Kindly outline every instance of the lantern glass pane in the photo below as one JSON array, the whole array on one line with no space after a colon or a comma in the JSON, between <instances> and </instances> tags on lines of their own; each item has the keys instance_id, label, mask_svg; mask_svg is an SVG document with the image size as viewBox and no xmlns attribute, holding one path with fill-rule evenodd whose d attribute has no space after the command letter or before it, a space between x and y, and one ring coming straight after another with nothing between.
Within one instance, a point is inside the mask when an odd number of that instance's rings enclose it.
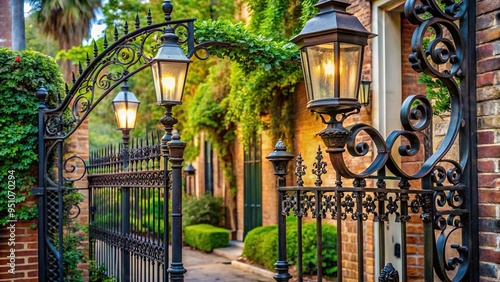
<instances>
[{"instance_id":1,"label":"lantern glass pane","mask_svg":"<svg viewBox=\"0 0 500 282\"><path fill-rule=\"evenodd\" d=\"M156 102L159 103L162 101L162 93L160 84L161 80L159 68L160 67L160 63L158 62L154 62L151 66L152 73L155 91L156 98Z\"/></svg>"},{"instance_id":2,"label":"lantern glass pane","mask_svg":"<svg viewBox=\"0 0 500 282\"><path fill-rule=\"evenodd\" d=\"M182 97L185 80L186 79L187 67L188 64L185 62L172 62L167 61L159 63L160 67L160 82L159 80L160 88L162 93L162 97L161 101L169 101L178 102L182 101Z\"/></svg>"},{"instance_id":3,"label":"lantern glass pane","mask_svg":"<svg viewBox=\"0 0 500 282\"><path fill-rule=\"evenodd\" d=\"M328 44L324 44L307 47L307 55L308 69L310 77L309 80L306 76L306 84L309 83L308 89L313 90L308 93L310 100L314 100L326 98L331 98L335 97L334 91L335 75L334 46L332 42Z\"/></svg>"},{"instance_id":4,"label":"lantern glass pane","mask_svg":"<svg viewBox=\"0 0 500 282\"><path fill-rule=\"evenodd\" d=\"M124 101L122 102L114 102L113 104L117 125L118 129L133 129L135 126L136 116L138 108L139 103L133 103Z\"/></svg>"},{"instance_id":5,"label":"lantern glass pane","mask_svg":"<svg viewBox=\"0 0 500 282\"><path fill-rule=\"evenodd\" d=\"M306 90L307 96L307 100L310 101L314 99L313 92L311 84L311 78L309 66L306 49L301 49L301 58L303 73L305 80Z\"/></svg>"},{"instance_id":6,"label":"lantern glass pane","mask_svg":"<svg viewBox=\"0 0 500 282\"><path fill-rule=\"evenodd\" d=\"M361 46L347 43L340 43L340 65L339 69L340 75L340 90L339 97L346 98L351 98L355 99L357 97L359 86L361 59Z\"/></svg>"}]
</instances>

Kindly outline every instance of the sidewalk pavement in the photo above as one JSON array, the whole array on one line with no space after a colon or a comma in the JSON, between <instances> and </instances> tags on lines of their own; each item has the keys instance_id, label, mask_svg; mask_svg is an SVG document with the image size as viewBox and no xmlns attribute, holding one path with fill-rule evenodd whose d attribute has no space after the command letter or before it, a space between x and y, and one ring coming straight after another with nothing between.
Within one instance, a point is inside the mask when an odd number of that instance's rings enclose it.
<instances>
[{"instance_id":1,"label":"sidewalk pavement","mask_svg":"<svg viewBox=\"0 0 500 282\"><path fill-rule=\"evenodd\" d=\"M274 281L273 277L274 273L270 271L244 263L237 261L238 257L240 257L243 249L243 242L231 241L229 247L214 249L212 253L205 253L185 247L183 250L183 263L188 272L185 275L185 281L202 282L220 281L225 282L233 282L248 281L263 282Z\"/></svg>"}]
</instances>

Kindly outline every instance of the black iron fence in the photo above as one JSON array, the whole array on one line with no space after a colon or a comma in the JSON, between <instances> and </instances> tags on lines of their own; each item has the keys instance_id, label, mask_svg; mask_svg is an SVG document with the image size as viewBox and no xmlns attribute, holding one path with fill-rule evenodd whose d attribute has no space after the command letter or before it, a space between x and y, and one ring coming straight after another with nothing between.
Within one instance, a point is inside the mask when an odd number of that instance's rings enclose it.
<instances>
[{"instance_id":1,"label":"black iron fence","mask_svg":"<svg viewBox=\"0 0 500 282\"><path fill-rule=\"evenodd\" d=\"M161 149L161 136L157 134L152 134L141 140L133 140L130 147L116 146L92 152L90 158L88 168L90 219L89 227L90 245L90 256L97 266L104 265L109 276L114 276L119 281L167 281L169 230L168 210L169 194L168 185L165 181L168 171L164 164Z\"/></svg>"},{"instance_id":2,"label":"black iron fence","mask_svg":"<svg viewBox=\"0 0 500 282\"><path fill-rule=\"evenodd\" d=\"M371 179L355 179L351 182L343 181L338 176L334 186L324 186L323 181L327 175L327 164L323 159L323 152L318 148L315 162L310 170L315 177L314 186L304 186L303 178L308 172L301 156L297 157L293 165L296 178L296 185L286 186L287 162L293 158L292 154L287 153L283 143L279 141L274 151L268 158L273 162L275 174L278 178L278 240L279 245L275 279L279 281L289 281L294 274L300 282L304 280L303 249L312 247L302 243L304 238L303 222L316 221L316 281L324 281L324 267L332 268L322 256L326 253L335 252L337 272L329 277L338 281L354 278L352 274L344 278L346 272L355 272L357 281L365 281L373 279L373 265L367 261L378 261L379 268L377 281L412 281L410 277L433 281L467 281L469 263L467 255L467 226L463 224L470 213L464 207L466 187L458 181L459 175L454 176L443 172L456 170L451 160L450 167L438 167L435 174L421 182L423 189L411 187L409 180L385 176L383 172ZM292 251L297 254L295 273L290 273L287 257L287 234L291 228L296 228L297 240L296 249ZM397 221L401 240L396 249L386 243L385 236L393 236L385 231L390 221ZM323 236L323 223L333 220L337 227L336 247L324 243L335 239ZM397 270L393 261L387 259L385 252L398 252L397 257L401 259L401 269ZM410 218L417 219L421 227L408 234ZM373 226L378 226L378 234L373 234L365 224L369 221L373 222ZM287 227L287 216L297 217L297 223ZM397 188L389 188L389 183L396 181ZM409 272L413 267L418 273L410 276ZM372 187L367 187L367 181L375 183Z\"/></svg>"}]
</instances>

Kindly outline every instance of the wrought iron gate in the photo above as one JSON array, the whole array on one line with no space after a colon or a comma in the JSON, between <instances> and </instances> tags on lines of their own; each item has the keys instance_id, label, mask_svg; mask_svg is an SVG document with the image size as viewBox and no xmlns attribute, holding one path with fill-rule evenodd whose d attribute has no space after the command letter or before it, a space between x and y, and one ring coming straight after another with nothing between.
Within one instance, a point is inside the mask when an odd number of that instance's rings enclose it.
<instances>
[{"instance_id":1,"label":"wrought iron gate","mask_svg":"<svg viewBox=\"0 0 500 282\"><path fill-rule=\"evenodd\" d=\"M168 171L165 166L161 150L161 137L157 134L152 134L146 138L132 143L132 147L116 146L97 151L91 153L88 168L90 220L89 226L90 248L90 256L97 266L104 265L109 276L114 276L120 281L167 281L169 235L169 191L165 181Z\"/></svg>"},{"instance_id":2,"label":"wrought iron gate","mask_svg":"<svg viewBox=\"0 0 500 282\"><path fill-rule=\"evenodd\" d=\"M293 163L295 185L286 186L288 162L296 157L287 151L281 140L277 143L274 152L267 157L273 164L278 186L278 260L276 264L275 281L288 281L292 278L287 257L287 215L297 217L297 224L289 227L296 229L298 258L295 262L299 281L303 280L302 259L303 223L309 215L316 223L317 281L322 281L324 264L323 253L332 251L323 248L325 240L333 240L322 236L323 223L327 217L337 224L337 281L343 281L347 272L356 272L349 279L359 281L410 281L408 270L415 265L422 274L419 279L428 282L437 280L446 281L478 281L478 249L477 226L474 220L477 216L477 182L475 158L476 127L474 33L475 1L460 1L410 0L405 3L405 15L410 23L417 25L412 41L412 54L409 59L415 72L423 72L441 81L449 92L451 113L448 130L444 139L433 152L430 141L433 135L431 102L425 95L412 95L403 102L400 115L402 130L392 132L385 140L377 130L367 124L355 124L346 129L342 124L351 113L339 113L328 122L321 116L327 127L318 134L324 141L333 169L329 168L324 160L323 151L318 148L312 168L308 170L300 154ZM384 245L384 227L392 217L399 223L402 240L400 251L403 266L400 274L385 257L388 247ZM414 172L407 172L396 159L418 155L424 156L421 166ZM378 277L368 272L366 251L371 249L378 250L378 256L371 259L379 262ZM366 243L366 239L373 236L366 224L368 220L379 226L379 242ZM411 219L419 218L421 231L417 237L408 235L408 225ZM355 172L347 165L349 157L354 161L366 163L363 171ZM455 142L459 141L458 160L449 159L447 155ZM332 170L335 186L324 186L323 181L328 177L327 170ZM304 186L303 176L312 172L315 186ZM421 247L409 248L409 239L415 243ZM374 158L366 158L371 146ZM348 251L350 256L350 265L344 260ZM345 229L346 224L352 224L348 235ZM415 259L415 255L419 250L421 259Z\"/></svg>"},{"instance_id":3,"label":"wrought iron gate","mask_svg":"<svg viewBox=\"0 0 500 282\"><path fill-rule=\"evenodd\" d=\"M51 93L59 96L59 104L54 108L47 108L46 103L49 92L42 86L36 94L39 101L38 128L38 152L39 156L38 187L33 189L33 195L38 196L39 225L38 242L39 271L38 276L40 281L65 281L65 255L63 244L65 229L64 221L68 219L72 208L64 198L67 193L74 190L71 186L90 172L92 218L91 235L93 239L92 249L96 262L107 264L108 272L122 281L134 280L165 281L183 281L185 270L182 261L182 164L185 145L178 134L173 134L173 127L177 122L171 111L173 105L165 104L165 114L160 120L166 131L162 137L147 137L146 146L135 144L129 152L127 148L109 148L93 155L91 167L79 156L66 156L64 143L85 121L95 107L119 85L137 73L149 67L157 44L156 38L167 37L174 40L177 33L183 36L176 42L187 47L188 57L192 57L199 49L205 49L210 42L195 44L194 31L194 19L171 20L173 5L169 0L164 0L162 6L165 22L154 23L150 12L146 16L146 22L141 22L138 14L130 30L128 24L114 30L114 43L105 38L102 47L93 42L93 54L88 54L85 62L78 67L78 73L73 74L72 86L66 85L66 93ZM69 176L76 170L75 162L79 162L82 169L76 177ZM171 191L172 210L167 210L168 196ZM170 243L172 249L170 258L165 248ZM164 230L171 230L173 236L171 241ZM126 271L129 264L134 270ZM149 217L149 211L156 215ZM131 220L124 221L123 216ZM170 229L168 221L171 217Z\"/></svg>"}]
</instances>

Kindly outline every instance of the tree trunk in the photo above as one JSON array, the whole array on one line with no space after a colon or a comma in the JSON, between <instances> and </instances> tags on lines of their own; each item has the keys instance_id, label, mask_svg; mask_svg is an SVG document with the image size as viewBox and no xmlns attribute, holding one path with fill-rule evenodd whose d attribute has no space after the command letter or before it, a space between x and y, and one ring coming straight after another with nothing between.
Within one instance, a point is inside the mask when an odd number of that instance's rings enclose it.
<instances>
[{"instance_id":1,"label":"tree trunk","mask_svg":"<svg viewBox=\"0 0 500 282\"><path fill-rule=\"evenodd\" d=\"M22 50L26 48L25 33L24 5L24 0L10 0L11 5L12 23L12 50Z\"/></svg>"}]
</instances>

